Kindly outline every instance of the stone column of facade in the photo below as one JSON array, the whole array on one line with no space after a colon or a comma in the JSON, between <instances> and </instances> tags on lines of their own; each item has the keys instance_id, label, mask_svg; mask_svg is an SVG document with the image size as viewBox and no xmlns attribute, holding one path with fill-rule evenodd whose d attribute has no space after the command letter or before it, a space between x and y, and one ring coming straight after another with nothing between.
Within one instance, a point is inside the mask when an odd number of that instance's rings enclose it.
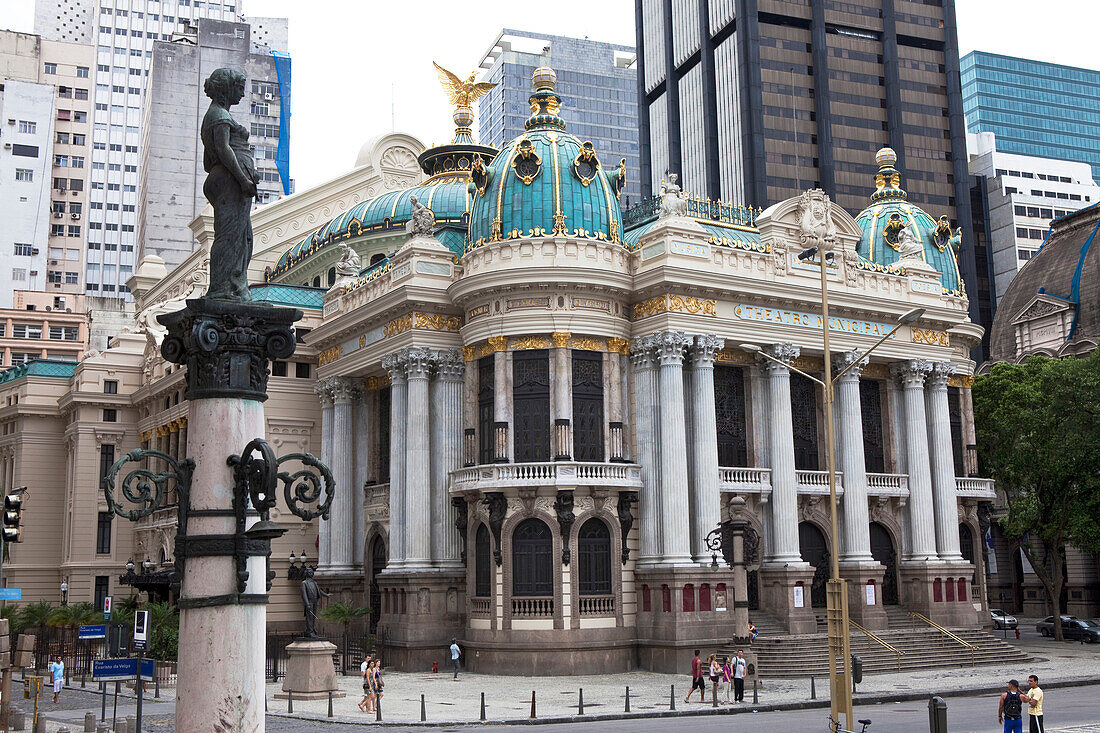
<instances>
[{"instance_id":1,"label":"stone column of facade","mask_svg":"<svg viewBox=\"0 0 1100 733\"><path fill-rule=\"evenodd\" d=\"M390 437L390 471L389 502L390 516L389 537L390 543L387 569L397 570L403 566L405 558L405 512L406 430L407 383L405 368L405 355L402 351L385 356L381 365L389 372L391 378Z\"/></svg>"},{"instance_id":2,"label":"stone column of facade","mask_svg":"<svg viewBox=\"0 0 1100 733\"><path fill-rule=\"evenodd\" d=\"M322 419L321 432L321 461L327 466L332 466L334 414L334 406L331 379L316 381L314 390L321 404ZM331 514L329 520L318 519L318 569L327 569L331 556L330 548Z\"/></svg>"},{"instance_id":3,"label":"stone column of facade","mask_svg":"<svg viewBox=\"0 0 1100 733\"><path fill-rule=\"evenodd\" d=\"M710 553L706 545L706 536L719 525L721 512L718 488L717 428L716 423L714 385L714 361L716 353L725 341L712 333L694 337L691 367L693 438L692 487L691 548L693 559L698 563L709 562Z\"/></svg>"},{"instance_id":4,"label":"stone column of facade","mask_svg":"<svg viewBox=\"0 0 1100 733\"><path fill-rule=\"evenodd\" d=\"M660 557L662 551L659 532L660 504L657 488L658 470L655 429L656 423L656 358L652 335L633 339L631 346L631 355L634 369L635 458L641 467L642 489L639 497L640 537L639 566L650 565Z\"/></svg>"},{"instance_id":5,"label":"stone column of facade","mask_svg":"<svg viewBox=\"0 0 1100 733\"><path fill-rule=\"evenodd\" d=\"M403 517L405 526L405 568L410 569L421 569L429 567L431 562L431 452L429 417L429 384L433 354L428 348L412 347L406 350L407 390L407 405L405 465L405 511L403 515L391 515L391 525Z\"/></svg>"},{"instance_id":6,"label":"stone column of facade","mask_svg":"<svg viewBox=\"0 0 1100 733\"><path fill-rule=\"evenodd\" d=\"M799 356L800 348L787 342L765 347L766 353L783 363L762 359L759 364L767 377L769 402L768 437L768 453L771 471L772 538L770 564L803 563L800 553L798 536L797 481L794 456L789 363Z\"/></svg>"},{"instance_id":7,"label":"stone column of facade","mask_svg":"<svg viewBox=\"0 0 1100 733\"><path fill-rule=\"evenodd\" d=\"M356 493L354 468L355 460L353 405L358 396L358 390L354 381L344 377L336 377L332 385L334 405L333 414L333 437L331 469L337 490L329 518L330 532L329 542L330 548L329 564L325 570L329 572L349 573L354 571L354 544Z\"/></svg>"},{"instance_id":8,"label":"stone column of facade","mask_svg":"<svg viewBox=\"0 0 1100 733\"><path fill-rule=\"evenodd\" d=\"M910 555L908 560L915 562L929 562L937 559L932 489L929 459L928 436L924 397L924 381L931 368L927 361L918 359L896 364L891 369L904 390L902 398L906 428L906 462L909 478Z\"/></svg>"},{"instance_id":9,"label":"stone column of facade","mask_svg":"<svg viewBox=\"0 0 1100 733\"><path fill-rule=\"evenodd\" d=\"M495 455L493 460L508 461L512 454L511 447L512 443L511 430L511 382L508 356L506 350L507 337L489 337L488 342L494 350L494 421L505 426L503 435L499 434L494 435L493 442Z\"/></svg>"},{"instance_id":10,"label":"stone column of facade","mask_svg":"<svg viewBox=\"0 0 1100 733\"><path fill-rule=\"evenodd\" d=\"M936 545L936 549L941 561L963 562L960 550L957 494L948 397L948 380L955 372L955 366L949 362L934 362L926 382L926 407L928 422L928 438L930 451Z\"/></svg>"},{"instance_id":11,"label":"stone column of facade","mask_svg":"<svg viewBox=\"0 0 1100 733\"><path fill-rule=\"evenodd\" d=\"M454 525L454 512L448 491L450 472L462 466L462 417L465 364L458 350L440 350L435 353L435 376L431 385L431 443L432 479L431 534L432 542L431 555L434 566L457 570L461 570L461 539Z\"/></svg>"},{"instance_id":12,"label":"stone column of facade","mask_svg":"<svg viewBox=\"0 0 1100 733\"><path fill-rule=\"evenodd\" d=\"M366 525L363 502L363 489L370 473L371 442L376 431L372 428L373 416L369 408L369 393L365 383L360 382L357 386L358 394L354 404L354 446L355 464L354 468L355 484L353 543L353 561L356 566L361 568L364 564Z\"/></svg>"},{"instance_id":13,"label":"stone column of facade","mask_svg":"<svg viewBox=\"0 0 1100 733\"><path fill-rule=\"evenodd\" d=\"M661 447L660 476L661 520L663 549L661 562L666 565L691 565L690 527L688 510L687 456L686 429L684 418L683 364L685 349L692 341L684 331L670 331L655 334L655 344L660 365L658 380L660 393Z\"/></svg>"},{"instance_id":14,"label":"stone column of facade","mask_svg":"<svg viewBox=\"0 0 1100 733\"><path fill-rule=\"evenodd\" d=\"M550 335L553 346L550 352L551 365L552 405L552 428L553 442L551 448L554 460L571 460L573 456L572 383L572 375L571 350L567 347L572 334L568 332L555 332Z\"/></svg>"},{"instance_id":15,"label":"stone column of facade","mask_svg":"<svg viewBox=\"0 0 1100 733\"><path fill-rule=\"evenodd\" d=\"M835 387L835 399L837 407L837 437L838 467L842 473L844 493L843 508L843 530L840 562L872 562L873 558L870 552L866 465L864 450L859 380L863 366L868 362L858 350L833 355L835 374L851 366L849 370L837 380Z\"/></svg>"}]
</instances>

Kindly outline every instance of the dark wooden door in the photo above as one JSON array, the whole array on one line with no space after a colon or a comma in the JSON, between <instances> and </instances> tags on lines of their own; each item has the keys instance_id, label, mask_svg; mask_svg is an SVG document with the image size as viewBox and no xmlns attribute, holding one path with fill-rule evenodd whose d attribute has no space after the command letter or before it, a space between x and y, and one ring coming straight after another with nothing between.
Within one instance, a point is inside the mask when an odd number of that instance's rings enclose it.
<instances>
[{"instance_id":1,"label":"dark wooden door","mask_svg":"<svg viewBox=\"0 0 1100 733\"><path fill-rule=\"evenodd\" d=\"M877 522L871 522L869 526L870 547L873 558L886 568L882 584L882 604L887 605L895 605L899 603L897 572L897 554L890 534L886 527Z\"/></svg>"},{"instance_id":2,"label":"dark wooden door","mask_svg":"<svg viewBox=\"0 0 1100 733\"><path fill-rule=\"evenodd\" d=\"M378 579L379 574L387 565L387 551L384 541L380 536L376 536L372 541L370 548L371 568L371 577L369 589L369 602L371 610L370 617L370 630L373 635L376 631L381 611L381 594Z\"/></svg>"},{"instance_id":3,"label":"dark wooden door","mask_svg":"<svg viewBox=\"0 0 1100 733\"><path fill-rule=\"evenodd\" d=\"M799 539L800 553L803 560L813 566L815 570L811 586L811 606L815 608L824 607L826 603L826 583L829 577L830 569L830 561L828 549L825 537L821 530L812 522L804 521L799 523Z\"/></svg>"},{"instance_id":4,"label":"dark wooden door","mask_svg":"<svg viewBox=\"0 0 1100 733\"><path fill-rule=\"evenodd\" d=\"M796 470L819 470L817 418L816 385L810 380L798 374L790 373L790 384L793 434Z\"/></svg>"},{"instance_id":5,"label":"dark wooden door","mask_svg":"<svg viewBox=\"0 0 1100 733\"><path fill-rule=\"evenodd\" d=\"M516 462L534 462L550 460L550 390L548 350L513 351L513 386L514 454Z\"/></svg>"},{"instance_id":6,"label":"dark wooden door","mask_svg":"<svg viewBox=\"0 0 1100 733\"><path fill-rule=\"evenodd\" d=\"M747 466L746 414L743 370L739 367L720 365L715 367L714 376L718 460L720 466L736 467Z\"/></svg>"}]
</instances>

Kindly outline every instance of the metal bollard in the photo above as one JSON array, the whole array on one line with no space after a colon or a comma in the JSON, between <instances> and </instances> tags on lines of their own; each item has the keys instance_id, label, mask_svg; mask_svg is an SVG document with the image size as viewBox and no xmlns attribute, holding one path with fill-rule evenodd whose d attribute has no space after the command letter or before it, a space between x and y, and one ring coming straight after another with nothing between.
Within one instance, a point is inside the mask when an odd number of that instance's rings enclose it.
<instances>
[{"instance_id":1,"label":"metal bollard","mask_svg":"<svg viewBox=\"0 0 1100 733\"><path fill-rule=\"evenodd\" d=\"M421 722L426 722L426 713L425 696L422 692L420 701L421 705L420 718Z\"/></svg>"},{"instance_id":2,"label":"metal bollard","mask_svg":"<svg viewBox=\"0 0 1100 733\"><path fill-rule=\"evenodd\" d=\"M159 700L160 696L159 676L156 676L154 682L155 687L154 688L154 698Z\"/></svg>"},{"instance_id":3,"label":"metal bollard","mask_svg":"<svg viewBox=\"0 0 1100 733\"><path fill-rule=\"evenodd\" d=\"M129 727L125 719L116 721L114 733L130 733Z\"/></svg>"},{"instance_id":4,"label":"metal bollard","mask_svg":"<svg viewBox=\"0 0 1100 733\"><path fill-rule=\"evenodd\" d=\"M331 690L328 693L328 704L327 717L332 718L333 716L333 694Z\"/></svg>"},{"instance_id":5,"label":"metal bollard","mask_svg":"<svg viewBox=\"0 0 1100 733\"><path fill-rule=\"evenodd\" d=\"M481 694L480 719L482 721L486 721L485 693L483 691Z\"/></svg>"},{"instance_id":6,"label":"metal bollard","mask_svg":"<svg viewBox=\"0 0 1100 733\"><path fill-rule=\"evenodd\" d=\"M630 711L630 690L629 686L626 686L625 707L624 712L629 713Z\"/></svg>"},{"instance_id":7,"label":"metal bollard","mask_svg":"<svg viewBox=\"0 0 1100 733\"><path fill-rule=\"evenodd\" d=\"M676 700L675 691L675 685L671 683L670 688L670 710L676 711L675 698Z\"/></svg>"},{"instance_id":8,"label":"metal bollard","mask_svg":"<svg viewBox=\"0 0 1100 733\"><path fill-rule=\"evenodd\" d=\"M288 690L287 705L287 713L292 715L293 711L293 694L292 690Z\"/></svg>"},{"instance_id":9,"label":"metal bollard","mask_svg":"<svg viewBox=\"0 0 1100 733\"><path fill-rule=\"evenodd\" d=\"M96 728L96 733L110 733L109 729L109 725L105 722L98 722Z\"/></svg>"},{"instance_id":10,"label":"metal bollard","mask_svg":"<svg viewBox=\"0 0 1100 733\"><path fill-rule=\"evenodd\" d=\"M531 720L536 718L536 703L535 692L533 689L531 699L530 716Z\"/></svg>"},{"instance_id":11,"label":"metal bollard","mask_svg":"<svg viewBox=\"0 0 1100 733\"><path fill-rule=\"evenodd\" d=\"M753 682L753 703L754 705L758 704L758 681L754 677Z\"/></svg>"},{"instance_id":12,"label":"metal bollard","mask_svg":"<svg viewBox=\"0 0 1100 733\"><path fill-rule=\"evenodd\" d=\"M712 707L716 708L718 707L717 690L718 685L713 683L712 684Z\"/></svg>"},{"instance_id":13,"label":"metal bollard","mask_svg":"<svg viewBox=\"0 0 1100 733\"><path fill-rule=\"evenodd\" d=\"M930 733L948 733L947 716L947 704L940 696L933 696L929 701L928 705L929 711L929 729Z\"/></svg>"},{"instance_id":14,"label":"metal bollard","mask_svg":"<svg viewBox=\"0 0 1100 733\"><path fill-rule=\"evenodd\" d=\"M811 680L810 699L815 701L816 697L815 677L811 676Z\"/></svg>"},{"instance_id":15,"label":"metal bollard","mask_svg":"<svg viewBox=\"0 0 1100 733\"><path fill-rule=\"evenodd\" d=\"M40 714L34 726L34 733L46 733L46 722L44 714Z\"/></svg>"},{"instance_id":16,"label":"metal bollard","mask_svg":"<svg viewBox=\"0 0 1100 733\"><path fill-rule=\"evenodd\" d=\"M86 686L86 671L82 671L81 678L81 687L83 690Z\"/></svg>"},{"instance_id":17,"label":"metal bollard","mask_svg":"<svg viewBox=\"0 0 1100 733\"><path fill-rule=\"evenodd\" d=\"M584 707L583 692L583 688L579 688L579 696L578 711L578 715L584 715Z\"/></svg>"},{"instance_id":18,"label":"metal bollard","mask_svg":"<svg viewBox=\"0 0 1100 733\"><path fill-rule=\"evenodd\" d=\"M94 712L87 712L84 717L84 733L95 733L96 727L96 718Z\"/></svg>"},{"instance_id":19,"label":"metal bollard","mask_svg":"<svg viewBox=\"0 0 1100 733\"><path fill-rule=\"evenodd\" d=\"M25 730L25 713L20 710L11 710L9 714L9 721L12 731L21 731Z\"/></svg>"},{"instance_id":20,"label":"metal bollard","mask_svg":"<svg viewBox=\"0 0 1100 733\"><path fill-rule=\"evenodd\" d=\"M382 715L381 704L382 694L378 694L376 697L375 709L376 713L376 722L381 722L383 718L382 719Z\"/></svg>"}]
</instances>

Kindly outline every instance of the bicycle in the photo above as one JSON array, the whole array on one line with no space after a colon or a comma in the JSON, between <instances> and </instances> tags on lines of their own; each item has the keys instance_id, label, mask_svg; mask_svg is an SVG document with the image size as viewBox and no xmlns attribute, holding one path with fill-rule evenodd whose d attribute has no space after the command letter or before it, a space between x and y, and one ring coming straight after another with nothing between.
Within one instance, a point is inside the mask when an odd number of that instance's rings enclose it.
<instances>
[{"instance_id":1,"label":"bicycle","mask_svg":"<svg viewBox=\"0 0 1100 733\"><path fill-rule=\"evenodd\" d=\"M828 716L831 733L854 733L856 732L842 728L840 722L831 718L831 716ZM870 726L872 721L869 719L861 719L856 722L863 724L860 733L865 733L867 728Z\"/></svg>"}]
</instances>

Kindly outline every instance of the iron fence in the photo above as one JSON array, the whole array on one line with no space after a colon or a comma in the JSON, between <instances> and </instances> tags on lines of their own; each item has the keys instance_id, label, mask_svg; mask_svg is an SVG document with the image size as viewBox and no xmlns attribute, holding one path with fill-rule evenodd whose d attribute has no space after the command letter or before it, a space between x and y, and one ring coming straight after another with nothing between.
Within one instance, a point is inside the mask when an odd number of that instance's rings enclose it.
<instances>
[{"instance_id":1,"label":"iron fence","mask_svg":"<svg viewBox=\"0 0 1100 733\"><path fill-rule=\"evenodd\" d=\"M332 656L337 675L358 675L360 665L366 653L374 654L380 652L375 644L375 638L366 632L349 631L348 633L325 634L326 639L336 646ZM269 633L266 638L266 676L269 681L275 682L285 677L288 658L287 647L301 636L296 631L286 633Z\"/></svg>"},{"instance_id":2,"label":"iron fence","mask_svg":"<svg viewBox=\"0 0 1100 733\"><path fill-rule=\"evenodd\" d=\"M60 627L40 627L23 631L35 635L34 666L35 671L46 670L54 657L62 656L69 678L92 674L92 660L98 659L129 656L132 631L127 624L108 624L108 639L83 640L78 638L78 630L74 628ZM16 648L17 638L14 634L11 640L12 649Z\"/></svg>"}]
</instances>

